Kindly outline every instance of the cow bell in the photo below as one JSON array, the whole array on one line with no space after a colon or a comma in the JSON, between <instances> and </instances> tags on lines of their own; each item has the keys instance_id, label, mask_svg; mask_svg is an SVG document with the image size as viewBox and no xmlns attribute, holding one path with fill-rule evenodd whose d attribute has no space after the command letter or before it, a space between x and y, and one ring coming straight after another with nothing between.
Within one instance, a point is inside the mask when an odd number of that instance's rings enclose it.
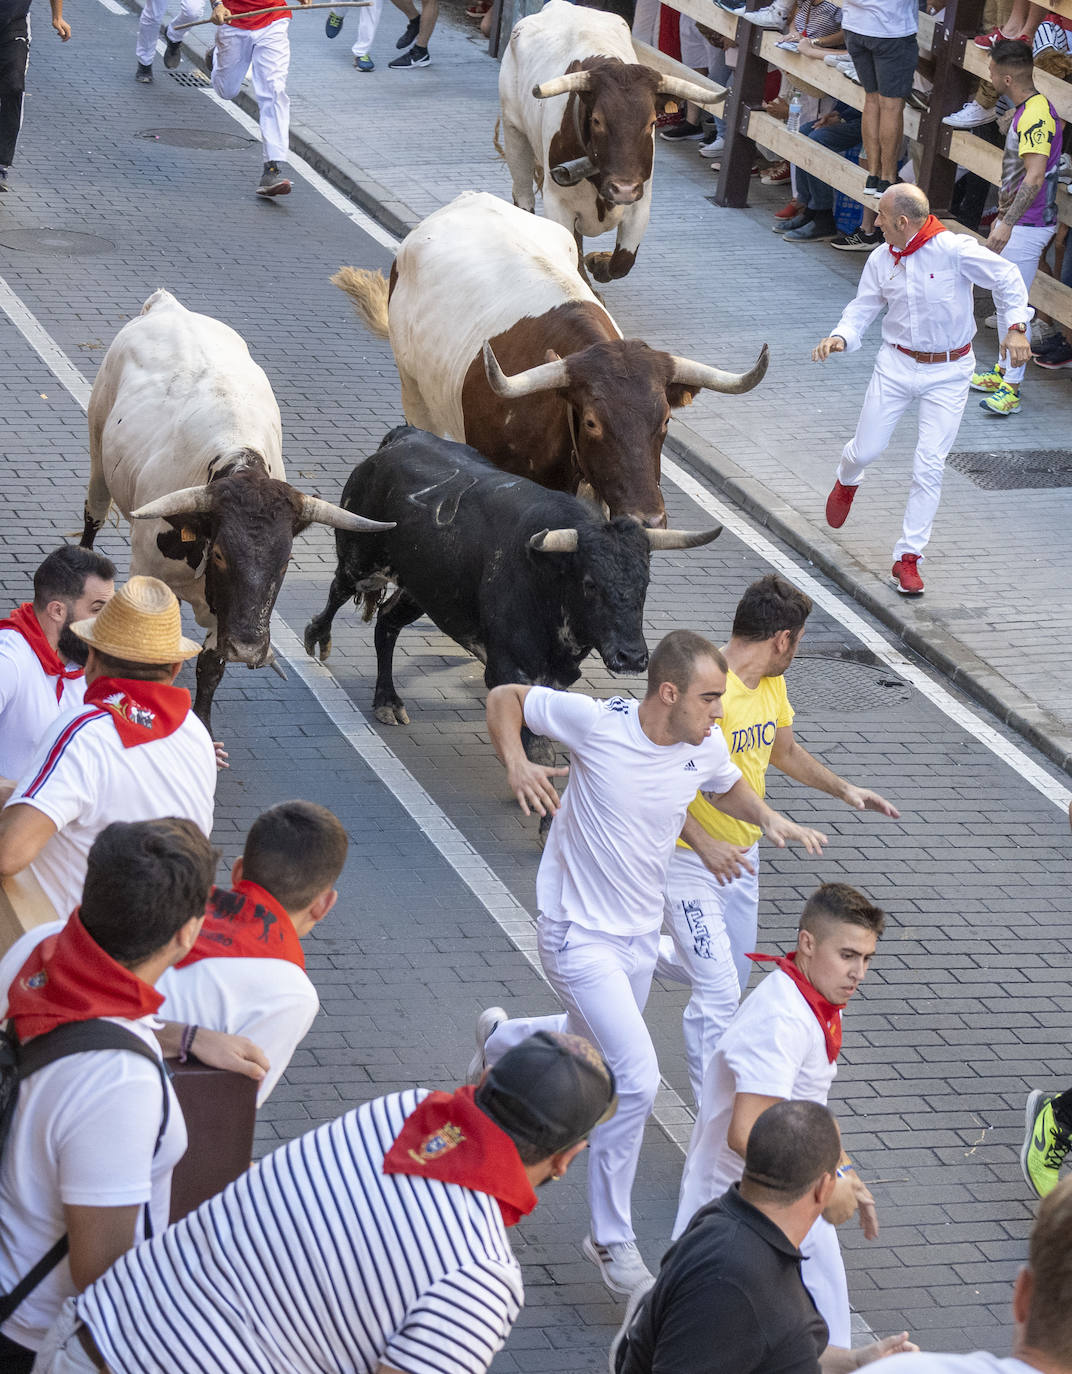
<instances>
[{"instance_id":1,"label":"cow bell","mask_svg":"<svg viewBox=\"0 0 1072 1374\"><path fill-rule=\"evenodd\" d=\"M594 174L597 169L589 156L583 156L551 167L550 172L551 177L555 184L564 187L573 187Z\"/></svg>"}]
</instances>

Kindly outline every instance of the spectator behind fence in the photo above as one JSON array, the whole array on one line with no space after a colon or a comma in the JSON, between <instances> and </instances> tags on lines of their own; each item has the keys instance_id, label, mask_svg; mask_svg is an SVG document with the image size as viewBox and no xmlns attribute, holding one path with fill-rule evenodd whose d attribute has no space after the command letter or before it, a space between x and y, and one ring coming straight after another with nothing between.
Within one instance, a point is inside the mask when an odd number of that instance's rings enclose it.
<instances>
[{"instance_id":1,"label":"spectator behind fence","mask_svg":"<svg viewBox=\"0 0 1072 1374\"><path fill-rule=\"evenodd\" d=\"M108 1368L130 1374L159 1374L163 1368L224 1371L228 1374L307 1374L343 1370L361 1374L483 1374L507 1338L523 1300L521 1273L505 1230L534 1209L540 1184L562 1177L595 1126L612 1114L617 1104L613 1076L593 1045L576 1037L539 1034L516 1046L477 1085L450 1094L411 1089L376 1099L279 1149L165 1233L125 1256L77 1299L68 1300L41 1353L37 1374L75 1374Z\"/></svg>"},{"instance_id":2,"label":"spectator behind fence","mask_svg":"<svg viewBox=\"0 0 1072 1374\"><path fill-rule=\"evenodd\" d=\"M817 242L830 241L838 235L834 217L835 189L814 174L799 166L795 170L798 200L802 207L793 218L774 225L774 232L783 233L786 240L796 242ZM861 142L861 114L852 107L839 102L832 111L802 125L801 132L818 145L836 153L843 154Z\"/></svg>"},{"instance_id":3,"label":"spectator behind fence","mask_svg":"<svg viewBox=\"0 0 1072 1374\"><path fill-rule=\"evenodd\" d=\"M842 1145L837 1125L827 1107L810 1101L782 1101L760 1113L748 1137L742 1179L700 1212L665 1256L654 1286L629 1306L610 1355L611 1374L650 1374L654 1371L685 1370L697 1374L816 1374L821 1359L824 1374L852 1370L895 1351L916 1349L905 1333L851 1351L829 1346L827 1329L801 1279L801 1242L832 1200Z\"/></svg>"},{"instance_id":4,"label":"spectator behind fence","mask_svg":"<svg viewBox=\"0 0 1072 1374\"><path fill-rule=\"evenodd\" d=\"M48 555L34 573L32 602L23 603L0 623L0 778L18 779L30 763L38 740L61 714L82 706L85 688L86 645L71 632L72 623L97 615L114 592L115 567L108 559L93 551L65 544Z\"/></svg>"},{"instance_id":5,"label":"spectator behind fence","mask_svg":"<svg viewBox=\"0 0 1072 1374\"><path fill-rule=\"evenodd\" d=\"M89 855L81 907L58 929L32 930L0 960L0 1018L17 1037L21 1055L41 1056L40 1066L22 1081L0 1161L0 1290L12 1310L0 1329L0 1367L8 1374L24 1374L66 1298L89 1284L136 1241L167 1224L172 1172L187 1147L182 1113L162 1067L161 1050L178 1053L186 1028L169 1024L153 1033L162 998L155 985L163 971L189 953L198 934L218 854L190 821L169 818L108 826L96 839ZM260 1078L264 1068L252 1044L202 1032L196 1038L198 1058ZM102 1030L125 1047L100 1047ZM80 1037L65 1049L56 1043L77 1031Z\"/></svg>"},{"instance_id":6,"label":"spectator behind fence","mask_svg":"<svg viewBox=\"0 0 1072 1374\"><path fill-rule=\"evenodd\" d=\"M1072 79L1072 54L1069 49L1069 34L1072 29L1072 20L1051 13L1046 15L1041 6L1029 5L1032 14L1030 32L1005 34L1000 28L985 36L990 48L994 41L1007 37L1031 42L1034 65L1041 70L1062 80ZM986 125L998 119L998 92L990 80L982 79L975 95L959 110L945 117L942 123L956 129L967 129ZM1010 22L1010 29L1018 26Z\"/></svg>"},{"instance_id":7,"label":"spectator behind fence","mask_svg":"<svg viewBox=\"0 0 1072 1374\"><path fill-rule=\"evenodd\" d=\"M865 93L862 123L862 136L868 167L866 193L879 197L896 181L904 134L903 119L904 103L911 93L918 56L918 0L844 0L842 20L848 52Z\"/></svg>"},{"instance_id":8,"label":"spectator behind fence","mask_svg":"<svg viewBox=\"0 0 1072 1374\"><path fill-rule=\"evenodd\" d=\"M301 942L334 907L338 894L334 887L346 858L348 839L343 826L329 810L312 802L296 800L279 804L257 817L248 833L242 857L234 862L231 890L214 888L209 900L205 923L194 947L178 965L166 971L157 985L166 998L162 1014L171 1020L200 1025L249 1038L265 1052L271 1068L259 1087L258 1105L264 1104L320 1009L316 990L307 976Z\"/></svg>"}]
</instances>

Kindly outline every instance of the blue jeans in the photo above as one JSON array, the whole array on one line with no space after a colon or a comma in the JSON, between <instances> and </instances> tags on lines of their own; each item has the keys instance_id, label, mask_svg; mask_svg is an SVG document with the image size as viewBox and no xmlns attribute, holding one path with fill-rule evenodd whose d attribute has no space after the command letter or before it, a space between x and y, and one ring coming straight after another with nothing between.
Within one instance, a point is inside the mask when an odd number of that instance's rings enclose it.
<instances>
[{"instance_id":1,"label":"blue jeans","mask_svg":"<svg viewBox=\"0 0 1072 1374\"><path fill-rule=\"evenodd\" d=\"M814 120L803 124L800 131L818 144L835 152L844 153L861 142L861 122L856 119L816 128ZM833 211L835 189L810 173L798 167L796 173L796 181L799 197L807 208L813 211Z\"/></svg>"}]
</instances>

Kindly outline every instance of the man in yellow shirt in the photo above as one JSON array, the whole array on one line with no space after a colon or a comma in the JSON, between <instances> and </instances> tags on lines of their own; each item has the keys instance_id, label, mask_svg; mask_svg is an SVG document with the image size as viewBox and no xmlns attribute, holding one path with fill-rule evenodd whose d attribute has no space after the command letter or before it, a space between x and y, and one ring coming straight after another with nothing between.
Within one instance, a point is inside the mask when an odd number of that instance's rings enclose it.
<instances>
[{"instance_id":1,"label":"man in yellow shirt","mask_svg":"<svg viewBox=\"0 0 1072 1374\"><path fill-rule=\"evenodd\" d=\"M752 966L746 955L756 949L758 924L758 828L721 813L698 791L671 861L664 896L664 923L669 934L661 936L658 975L691 986L692 994L682 1017L690 1081L698 1103L706 1064L739 1003ZM818 761L792 735L793 710L787 696L784 675L798 650L812 603L809 597L774 573L751 584L738 604L729 641L722 650L729 668L720 725L733 762L759 796L764 797L766 772L770 763L794 779L840 799L853 809L877 811L897 819L899 812L878 793L847 782Z\"/></svg>"}]
</instances>

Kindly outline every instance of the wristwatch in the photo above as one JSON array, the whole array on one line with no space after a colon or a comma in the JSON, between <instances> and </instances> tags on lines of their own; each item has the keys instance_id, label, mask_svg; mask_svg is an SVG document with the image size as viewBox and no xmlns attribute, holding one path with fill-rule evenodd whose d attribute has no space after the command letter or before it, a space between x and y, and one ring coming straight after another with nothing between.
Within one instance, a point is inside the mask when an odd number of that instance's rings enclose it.
<instances>
[{"instance_id":1,"label":"wristwatch","mask_svg":"<svg viewBox=\"0 0 1072 1374\"><path fill-rule=\"evenodd\" d=\"M1026 334L1028 328L1027 323L1022 322L1018 323L1014 323L1009 325L1009 331L1015 331Z\"/></svg>"}]
</instances>

